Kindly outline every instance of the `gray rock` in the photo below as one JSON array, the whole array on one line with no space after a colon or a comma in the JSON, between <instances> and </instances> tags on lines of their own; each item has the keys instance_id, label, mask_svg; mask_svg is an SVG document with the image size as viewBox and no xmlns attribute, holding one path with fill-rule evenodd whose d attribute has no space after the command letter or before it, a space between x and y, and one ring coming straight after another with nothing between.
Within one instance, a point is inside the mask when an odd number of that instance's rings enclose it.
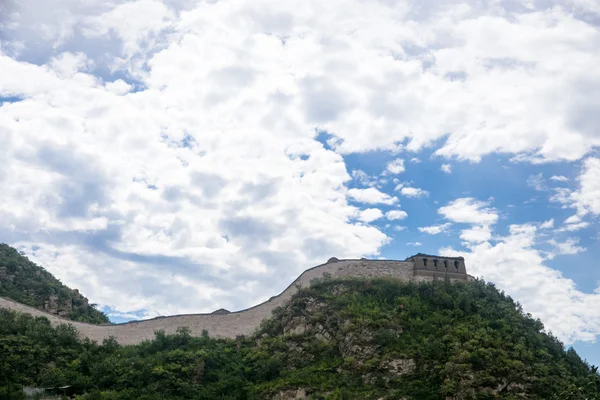
<instances>
[{"instance_id":1,"label":"gray rock","mask_svg":"<svg viewBox=\"0 0 600 400\"><path fill-rule=\"evenodd\" d=\"M292 389L284 391L282 391L276 394L272 399L273 400L285 400L306 399L307 397L306 390L302 388L297 388L299 389Z\"/></svg>"}]
</instances>

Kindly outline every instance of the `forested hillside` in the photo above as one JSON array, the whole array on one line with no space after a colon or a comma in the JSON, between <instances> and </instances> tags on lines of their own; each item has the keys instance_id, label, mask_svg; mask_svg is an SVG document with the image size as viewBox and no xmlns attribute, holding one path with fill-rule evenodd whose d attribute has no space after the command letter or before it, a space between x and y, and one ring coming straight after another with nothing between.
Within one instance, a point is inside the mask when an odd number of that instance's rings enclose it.
<instances>
[{"instance_id":1,"label":"forested hillside","mask_svg":"<svg viewBox=\"0 0 600 400\"><path fill-rule=\"evenodd\" d=\"M558 340L545 332L541 322L523 314L518 304L485 282L460 283L434 282L418 284L378 279L374 280L324 280L302 290L284 307L277 310L252 337L240 337L235 340L216 340L207 336L195 338L183 327L176 336L157 332L155 339L135 346L121 346L111 339L99 344L78 340L75 331L67 327L51 328L47 320L0 309L0 388L0 396L19 398L22 385L46 387L72 385L71 390L84 400L143 399L409 399L427 400L474 399L599 399L600 379L595 368L588 365L571 349L566 351Z\"/></svg>"},{"instance_id":2,"label":"forested hillside","mask_svg":"<svg viewBox=\"0 0 600 400\"><path fill-rule=\"evenodd\" d=\"M5 244L0 243L0 296L49 312L72 320L93 323L110 323L106 315L88 303L88 299L83 296L77 289L73 290L63 284L50 273L43 268L33 263L26 257L22 255L15 249Z\"/></svg>"}]
</instances>

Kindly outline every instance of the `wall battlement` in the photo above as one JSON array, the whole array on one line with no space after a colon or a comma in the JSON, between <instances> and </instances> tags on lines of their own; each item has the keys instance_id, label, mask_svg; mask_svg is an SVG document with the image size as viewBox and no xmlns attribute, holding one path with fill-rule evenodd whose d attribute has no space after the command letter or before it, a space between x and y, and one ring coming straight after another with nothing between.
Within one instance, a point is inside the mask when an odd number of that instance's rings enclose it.
<instances>
[{"instance_id":1,"label":"wall battlement","mask_svg":"<svg viewBox=\"0 0 600 400\"><path fill-rule=\"evenodd\" d=\"M307 287L313 279L329 276L333 278L352 277L367 278L388 277L417 282L448 278L453 281L460 280L464 281L473 280L471 276L467 275L463 257L457 258L433 256L420 253L403 261L383 260L339 260L332 258L327 263L306 270L280 294L271 298L265 302L247 309L228 313L224 309L214 313L178 315L111 325L95 325L67 320L8 299L0 298L0 308L6 308L25 313L48 318L53 325L64 324L72 324L79 332L80 336L101 342L112 335L121 344L137 344L144 340L154 338L155 330L163 330L167 333L175 333L179 327L188 327L194 336L198 336L206 329L211 337L234 338L239 335L251 335L263 320L271 316L273 309L286 303L297 291L299 287Z\"/></svg>"}]
</instances>

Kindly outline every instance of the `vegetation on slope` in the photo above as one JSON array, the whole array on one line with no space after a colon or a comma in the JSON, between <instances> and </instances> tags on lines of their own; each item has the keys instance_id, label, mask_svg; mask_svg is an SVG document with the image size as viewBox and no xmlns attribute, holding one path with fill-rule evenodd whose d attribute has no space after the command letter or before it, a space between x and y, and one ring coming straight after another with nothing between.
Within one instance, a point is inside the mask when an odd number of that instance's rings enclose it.
<instances>
[{"instance_id":1,"label":"vegetation on slope","mask_svg":"<svg viewBox=\"0 0 600 400\"><path fill-rule=\"evenodd\" d=\"M50 273L43 268L37 265L21 254L15 249L5 244L0 243L0 296L76 321L95 323L106 323L110 322L107 316L102 312L89 305L87 299L80 294L77 290L73 290L63 284Z\"/></svg>"},{"instance_id":2,"label":"vegetation on slope","mask_svg":"<svg viewBox=\"0 0 600 400\"><path fill-rule=\"evenodd\" d=\"M190 336L184 327L175 336L157 332L155 339L135 346L120 346L112 339L99 344L78 340L75 331L68 327L51 328L46 320L0 309L0 388L0 395L18 397L19 385L44 386L72 385L84 400L123 399L288 399L296 398L341 399L600 399L600 378L595 369L584 363L572 349L566 351L558 340L545 332L541 322L523 314L519 306L493 286L482 282L450 284L446 282L414 283L378 279L374 280L326 280L302 290L284 307L277 310L252 337L226 340Z\"/></svg>"}]
</instances>

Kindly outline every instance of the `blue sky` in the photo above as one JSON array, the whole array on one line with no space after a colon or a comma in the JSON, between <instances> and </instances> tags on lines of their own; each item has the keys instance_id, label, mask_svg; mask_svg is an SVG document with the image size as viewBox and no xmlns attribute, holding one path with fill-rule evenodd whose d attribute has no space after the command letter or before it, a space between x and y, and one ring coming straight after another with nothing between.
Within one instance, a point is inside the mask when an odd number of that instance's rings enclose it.
<instances>
[{"instance_id":1,"label":"blue sky","mask_svg":"<svg viewBox=\"0 0 600 400\"><path fill-rule=\"evenodd\" d=\"M587 0L494 1L466 2L444 1L227 1L147 0L86 2L59 0L50 5L38 0L36 7L4 1L0 29L0 240L18 248L70 286L77 288L119 321L162 315L246 308L282 291L299 273L334 256L401 259L418 252L465 256L469 273L495 283L592 363L600 364L600 273L593 260L600 257L600 106L600 6Z\"/></svg>"}]
</instances>

